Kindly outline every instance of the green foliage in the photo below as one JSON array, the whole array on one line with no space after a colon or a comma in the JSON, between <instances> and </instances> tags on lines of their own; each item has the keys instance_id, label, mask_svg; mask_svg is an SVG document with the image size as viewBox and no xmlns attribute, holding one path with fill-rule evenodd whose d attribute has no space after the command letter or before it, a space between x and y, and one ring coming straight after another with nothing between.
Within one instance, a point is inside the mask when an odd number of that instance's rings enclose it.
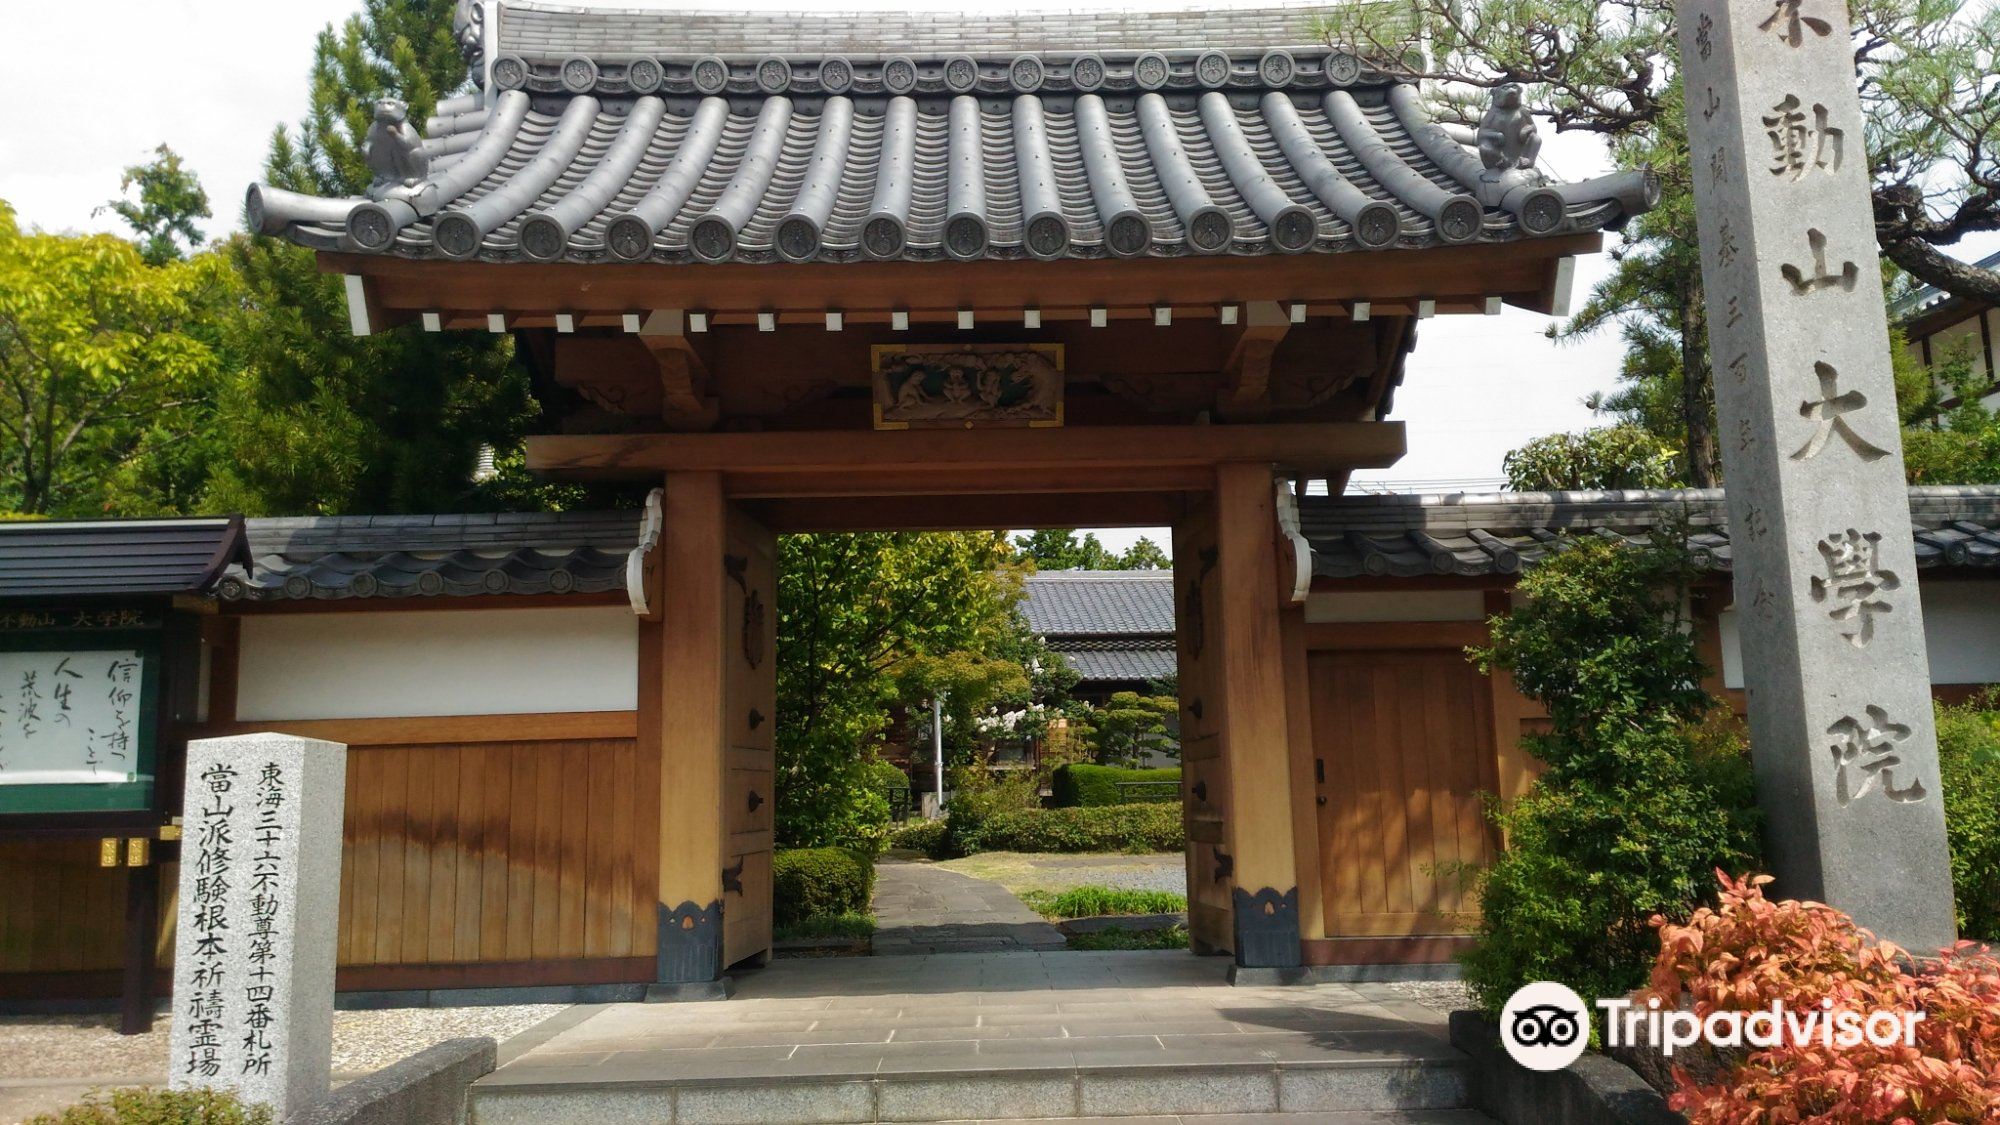
<instances>
[{"instance_id":1,"label":"green foliage","mask_svg":"<svg viewBox=\"0 0 2000 1125\"><path fill-rule=\"evenodd\" d=\"M195 175L184 167L181 157L166 144L156 147L154 162L126 167L120 182L121 194L138 188L138 199L119 198L108 202L103 208L120 216L132 228L140 240L141 256L151 266L185 258L188 249L200 246L205 239L195 222L212 217L208 196Z\"/></svg>"},{"instance_id":2,"label":"green foliage","mask_svg":"<svg viewBox=\"0 0 2000 1125\"><path fill-rule=\"evenodd\" d=\"M1027 809L991 813L980 821L976 836L960 833L954 824L953 835L962 855L978 851L1008 851L1054 853L1121 852L1133 854L1183 850L1186 841L1181 809L1176 805L1152 803L1077 808Z\"/></svg>"},{"instance_id":3,"label":"green foliage","mask_svg":"<svg viewBox=\"0 0 2000 1125\"><path fill-rule=\"evenodd\" d=\"M869 913L875 877L873 854L857 849L827 847L799 849L780 848L772 855L773 923L780 927L796 927L809 919Z\"/></svg>"},{"instance_id":4,"label":"green foliage","mask_svg":"<svg viewBox=\"0 0 2000 1125\"><path fill-rule=\"evenodd\" d=\"M220 372L216 349L199 337L198 324L211 292L227 283L214 257L149 267L133 244L109 235L75 236L20 230L11 209L0 202L0 391L0 426L7 443L0 469L0 507L30 514L76 516L105 514L110 474L157 432L185 435L195 423L191 407L211 394Z\"/></svg>"},{"instance_id":5,"label":"green foliage","mask_svg":"<svg viewBox=\"0 0 2000 1125\"><path fill-rule=\"evenodd\" d=\"M29 1125L271 1125L274 1119L267 1105L245 1105L234 1093L208 1089L167 1090L156 1087L92 1091L83 1101L56 1114L44 1114L30 1119Z\"/></svg>"},{"instance_id":6,"label":"green foliage","mask_svg":"<svg viewBox=\"0 0 2000 1125\"><path fill-rule=\"evenodd\" d=\"M808 939L860 939L872 936L877 928L876 920L870 914L857 912L812 916L782 925L774 925L773 938L780 941Z\"/></svg>"},{"instance_id":7,"label":"green foliage","mask_svg":"<svg viewBox=\"0 0 2000 1125\"><path fill-rule=\"evenodd\" d=\"M227 328L246 377L225 397L216 435L219 450L208 506L264 514L488 510L528 499L540 506L573 497L561 491L540 498L516 480L481 485L471 479L481 444L511 454L537 412L509 337L470 332L426 333L409 326L358 338L351 335L340 278L319 272L311 251L271 237L237 238L227 250L245 288L241 312ZM296 128L275 133L265 171L275 186L322 195L358 195L370 181L364 143L376 99L390 95L408 102L411 119L422 122L441 95L462 86L467 71L450 28L455 0L365 0L361 13L320 34L314 48L309 111Z\"/></svg>"},{"instance_id":8,"label":"green foliage","mask_svg":"<svg viewBox=\"0 0 2000 1125\"><path fill-rule=\"evenodd\" d=\"M1964 938L1989 942L2000 941L2000 695L1990 693L1967 704L1937 707L1938 753L1960 935Z\"/></svg>"},{"instance_id":9,"label":"green foliage","mask_svg":"<svg viewBox=\"0 0 2000 1125\"><path fill-rule=\"evenodd\" d=\"M1079 537L1074 529L1041 529L1015 537L1013 543L1015 550L1034 563L1037 570L1050 571L1075 570L1142 570L1171 568L1171 562L1163 549L1149 538L1140 537L1122 555L1114 553L1104 546L1092 532Z\"/></svg>"},{"instance_id":10,"label":"green foliage","mask_svg":"<svg viewBox=\"0 0 2000 1125\"><path fill-rule=\"evenodd\" d=\"M1088 749L1097 764L1132 766L1145 759L1151 751L1178 757L1178 746L1171 737L1179 708L1178 699L1171 695L1145 695L1127 691L1115 693L1101 705L1076 709L1071 725L1072 736Z\"/></svg>"},{"instance_id":11,"label":"green foliage","mask_svg":"<svg viewBox=\"0 0 2000 1125\"><path fill-rule=\"evenodd\" d=\"M1899 411L1906 422L1903 431L1905 472L1909 484L2000 484L2000 412L1982 401L1993 389L1991 382L1974 364L1970 340L1947 354L1933 357L1936 363L1930 369L1909 361L1906 348L1897 352L1914 371L1907 375L1898 368Z\"/></svg>"},{"instance_id":12,"label":"green foliage","mask_svg":"<svg viewBox=\"0 0 2000 1125\"><path fill-rule=\"evenodd\" d=\"M1522 491L1600 490L1680 487L1677 464L1679 453L1645 430L1633 425L1619 425L1569 433L1559 433L1538 438L1507 454L1502 465L1510 488Z\"/></svg>"},{"instance_id":13,"label":"green foliage","mask_svg":"<svg viewBox=\"0 0 2000 1125\"><path fill-rule=\"evenodd\" d=\"M1523 86L1525 106L1556 128L1601 134L1617 169L1651 168L1662 181L1661 203L1626 227L1613 270L1556 336L1567 338L1613 328L1627 343L1619 390L1593 404L1622 422L1642 427L1683 455L1682 477L1700 487L1719 483L1712 366L1694 215L1684 92L1679 72L1675 5L1665 0L1606 5L1575 0L1415 0L1407 5L1345 5L1318 19L1326 40L1443 91L1451 117L1476 125L1488 91L1507 82ZM2000 124L2000 88L1990 79L2000 61L2000 6L1949 0L1861 0L1851 5L1855 58L1866 116L1878 242L1896 265L1949 292L2000 298L2000 273L1956 264L1937 249L2000 225L2000 194L1990 189L2000 175L2000 154L1988 141ZM1419 36L1427 48L1420 57L1403 49Z\"/></svg>"},{"instance_id":14,"label":"green foliage","mask_svg":"<svg viewBox=\"0 0 2000 1125\"><path fill-rule=\"evenodd\" d=\"M778 652L778 839L785 846L872 844L887 832L889 811L884 795L868 789L862 765L888 725L891 704L927 687L956 685L967 697L953 704L946 748L960 761L971 753L971 717L963 707L991 689L1030 689L1019 664L1000 669L997 664L1026 634L1017 611L1020 577L1008 564L1009 550L1000 533L934 534L792 535L780 539Z\"/></svg>"},{"instance_id":15,"label":"green foliage","mask_svg":"<svg viewBox=\"0 0 2000 1125\"><path fill-rule=\"evenodd\" d=\"M1091 885L1070 888L1059 892L1031 889L1020 892L1018 897L1032 909L1050 919L1061 920L1112 915L1146 915L1182 912L1187 909L1186 895L1170 892Z\"/></svg>"},{"instance_id":16,"label":"green foliage","mask_svg":"<svg viewBox=\"0 0 2000 1125\"><path fill-rule=\"evenodd\" d=\"M942 852L956 857L990 849L984 842L988 824L997 816L1040 810L1039 785L1034 777L1024 771L997 774L979 763L957 768L951 775L951 796L947 804L946 833Z\"/></svg>"},{"instance_id":17,"label":"green foliage","mask_svg":"<svg viewBox=\"0 0 2000 1125\"><path fill-rule=\"evenodd\" d=\"M1052 806L1057 807L1095 807L1131 803L1179 803L1178 786L1182 777L1180 768L1150 769L1132 769L1070 762L1057 768L1051 776ZM1175 793L1132 797L1118 787L1122 783L1172 783L1176 788Z\"/></svg>"},{"instance_id":18,"label":"green foliage","mask_svg":"<svg viewBox=\"0 0 2000 1125\"><path fill-rule=\"evenodd\" d=\"M1183 925L1163 929L1134 931L1130 930L1109 929L1093 933L1067 934L1066 943L1068 949L1079 951L1118 951L1184 949L1189 947L1189 933Z\"/></svg>"},{"instance_id":19,"label":"green foliage","mask_svg":"<svg viewBox=\"0 0 2000 1125\"><path fill-rule=\"evenodd\" d=\"M919 852L932 858L947 858L949 838L947 820L940 819L913 819L895 827L887 837L887 846L891 848Z\"/></svg>"},{"instance_id":20,"label":"green foliage","mask_svg":"<svg viewBox=\"0 0 2000 1125\"><path fill-rule=\"evenodd\" d=\"M1634 546L1591 538L1571 542L1521 580L1513 613L1492 621L1492 645L1472 654L1484 672L1509 671L1520 690L1548 709L1550 733L1523 739L1523 746L1548 767L1520 801L1494 810L1494 820L1509 846L1478 880L1481 909L1479 944L1465 956L1468 980L1482 1004L1495 1013L1517 987L1534 980L1560 980L1588 999L1623 993L1642 983L1657 946L1651 918L1686 919L1712 887L1714 870L1748 870L1757 856L1754 786L1744 741L1701 689L1702 669L1680 611L1693 567L1680 551ZM1662 541L1680 542L1671 520Z\"/></svg>"}]
</instances>

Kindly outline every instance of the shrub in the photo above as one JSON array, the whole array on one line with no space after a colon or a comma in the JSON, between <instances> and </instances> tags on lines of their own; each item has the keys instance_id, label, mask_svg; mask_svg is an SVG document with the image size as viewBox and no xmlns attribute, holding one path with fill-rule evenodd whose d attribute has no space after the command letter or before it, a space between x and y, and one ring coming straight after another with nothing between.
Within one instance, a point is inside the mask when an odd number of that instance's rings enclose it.
<instances>
[{"instance_id":1,"label":"shrub","mask_svg":"<svg viewBox=\"0 0 2000 1125\"><path fill-rule=\"evenodd\" d=\"M1178 788L1182 773L1178 767L1157 769L1131 769L1070 762L1057 768L1051 776L1052 804L1056 807L1091 807L1135 803L1171 803L1180 801ZM1162 792L1156 795L1127 796L1118 784L1131 783L1171 783L1176 787L1172 793Z\"/></svg>"},{"instance_id":2,"label":"shrub","mask_svg":"<svg viewBox=\"0 0 2000 1125\"><path fill-rule=\"evenodd\" d=\"M944 858L948 839L947 822L942 819L915 819L898 826L891 833L887 842L889 847L919 852L933 858Z\"/></svg>"},{"instance_id":3,"label":"shrub","mask_svg":"<svg viewBox=\"0 0 2000 1125\"><path fill-rule=\"evenodd\" d=\"M774 925L787 928L795 927L809 919L848 914L865 914L869 911L875 873L871 854L859 849L831 848L779 849L773 856L773 899Z\"/></svg>"},{"instance_id":4,"label":"shrub","mask_svg":"<svg viewBox=\"0 0 2000 1125\"><path fill-rule=\"evenodd\" d=\"M941 851L950 855L967 855L983 849L982 840L987 823L994 815L1040 809L1039 791L1034 777L1024 772L997 777L981 764L956 769L952 774L953 792L947 804L946 841Z\"/></svg>"},{"instance_id":5,"label":"shrub","mask_svg":"<svg viewBox=\"0 0 2000 1125\"><path fill-rule=\"evenodd\" d=\"M1482 1005L1495 1014L1517 987L1535 980L1560 980L1587 999L1623 994L1642 983L1656 951L1653 915L1684 920L1707 895L1712 870L1753 867L1757 844L1753 780L1743 740L1700 687L1702 669L1679 611L1692 567L1680 551L1585 538L1566 545L1521 580L1522 599L1508 616L1494 619L1492 647L1473 653L1484 671L1509 670L1522 691L1548 708L1552 730L1522 744L1548 767L1521 799L1492 813L1508 847L1477 881L1482 911L1477 945L1464 956L1468 981ZM1670 526L1663 541L1682 541Z\"/></svg>"},{"instance_id":6,"label":"shrub","mask_svg":"<svg viewBox=\"0 0 2000 1125\"><path fill-rule=\"evenodd\" d=\"M972 850L1069 853L1082 852L1122 852L1137 853L1182 850L1186 842L1180 806L1153 803L1097 807L1023 810L998 813L984 819Z\"/></svg>"},{"instance_id":7,"label":"shrub","mask_svg":"<svg viewBox=\"0 0 2000 1125\"><path fill-rule=\"evenodd\" d=\"M2000 708L2000 697L1989 694L1966 705L1937 708L1938 743L1942 789L1960 933L1963 937L2000 942Z\"/></svg>"},{"instance_id":8,"label":"shrub","mask_svg":"<svg viewBox=\"0 0 2000 1125\"><path fill-rule=\"evenodd\" d=\"M1188 909L1185 895L1172 892L1095 886L1078 886L1058 892L1027 890L1017 896L1032 909L1050 919L1068 919L1117 915L1143 915L1177 913Z\"/></svg>"},{"instance_id":9,"label":"shrub","mask_svg":"<svg viewBox=\"0 0 2000 1125\"><path fill-rule=\"evenodd\" d=\"M1724 1081L1699 1086L1677 1067L1671 1106L1688 1114L1693 1125L1749 1125L1753 1122L1821 1121L1860 1125L2000 1120L2000 962L1965 942L1948 957L1906 973L1900 948L1873 940L1844 914L1819 903L1765 900L1766 875L1735 882L1723 875L1718 909L1698 909L1684 926L1658 920L1661 949L1641 1003L1656 999L1669 1010L1689 999L1699 1020L1716 1011L1767 1011L1775 1001L1796 1015L1819 1010L1829 1000L1836 1011L1921 1011L1912 1046L1824 1045L1816 1038L1750 1050Z\"/></svg>"},{"instance_id":10,"label":"shrub","mask_svg":"<svg viewBox=\"0 0 2000 1125\"><path fill-rule=\"evenodd\" d=\"M208 1089L171 1090L151 1088L92 1091L83 1101L56 1114L41 1115L31 1119L31 1125L271 1125L273 1112L265 1105L246 1105L233 1093Z\"/></svg>"}]
</instances>

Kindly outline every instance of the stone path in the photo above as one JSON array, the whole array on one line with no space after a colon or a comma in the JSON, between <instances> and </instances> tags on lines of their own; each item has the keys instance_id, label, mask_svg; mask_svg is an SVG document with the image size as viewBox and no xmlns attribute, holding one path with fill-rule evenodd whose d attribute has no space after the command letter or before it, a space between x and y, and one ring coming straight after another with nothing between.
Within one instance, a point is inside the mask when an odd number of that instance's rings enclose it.
<instances>
[{"instance_id":1,"label":"stone path","mask_svg":"<svg viewBox=\"0 0 2000 1125\"><path fill-rule=\"evenodd\" d=\"M875 956L885 956L1065 949L1064 936L1001 885L921 863L887 860L878 862L873 904L877 925L872 947Z\"/></svg>"}]
</instances>

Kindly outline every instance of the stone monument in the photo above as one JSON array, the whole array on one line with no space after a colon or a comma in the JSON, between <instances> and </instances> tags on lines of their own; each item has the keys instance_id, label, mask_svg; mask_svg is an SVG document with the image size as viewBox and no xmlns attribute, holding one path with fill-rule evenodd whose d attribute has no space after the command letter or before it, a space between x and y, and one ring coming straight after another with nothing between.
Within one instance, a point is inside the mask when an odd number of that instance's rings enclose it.
<instances>
[{"instance_id":1,"label":"stone monument","mask_svg":"<svg viewBox=\"0 0 2000 1125\"><path fill-rule=\"evenodd\" d=\"M1783 895L1825 901L1913 953L1930 954L1956 939L1925 641L1871 205L1870 176L1844 0L1682 0L1677 4L1693 176L1753 748L1769 863Z\"/></svg>"},{"instance_id":2,"label":"stone monument","mask_svg":"<svg viewBox=\"0 0 2000 1125\"><path fill-rule=\"evenodd\" d=\"M275 733L192 741L187 758L170 1052L170 1083L174 1088L209 1087L231 1090L249 1102L267 1103L280 1121L326 1096L330 1087L331 1037L346 764L345 745Z\"/></svg>"}]
</instances>

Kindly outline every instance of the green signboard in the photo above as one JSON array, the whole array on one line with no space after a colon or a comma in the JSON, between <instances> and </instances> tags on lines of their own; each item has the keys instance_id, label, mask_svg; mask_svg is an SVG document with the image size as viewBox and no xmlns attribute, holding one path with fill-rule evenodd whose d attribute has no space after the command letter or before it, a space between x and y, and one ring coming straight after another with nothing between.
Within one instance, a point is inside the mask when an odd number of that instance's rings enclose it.
<instances>
[{"instance_id":1,"label":"green signboard","mask_svg":"<svg viewBox=\"0 0 2000 1125\"><path fill-rule=\"evenodd\" d=\"M163 624L159 613L142 610L87 608L0 610L0 814L142 811L153 807Z\"/></svg>"}]
</instances>

